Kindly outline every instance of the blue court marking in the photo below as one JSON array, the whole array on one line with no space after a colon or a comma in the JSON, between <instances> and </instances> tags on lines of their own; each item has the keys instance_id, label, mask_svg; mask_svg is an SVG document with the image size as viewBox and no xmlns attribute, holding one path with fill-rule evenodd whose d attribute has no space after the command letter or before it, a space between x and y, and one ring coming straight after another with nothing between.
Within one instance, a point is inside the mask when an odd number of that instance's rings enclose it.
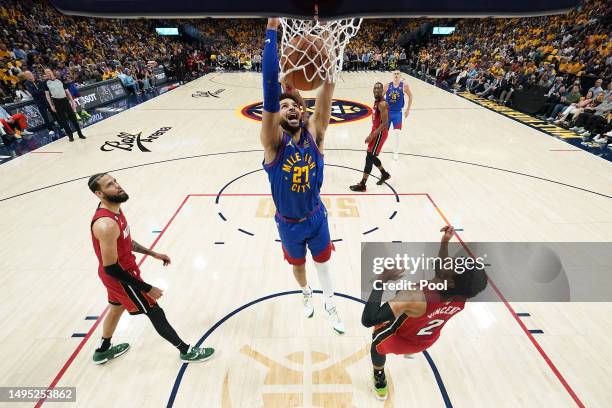
<instances>
[{"instance_id":1,"label":"blue court marking","mask_svg":"<svg viewBox=\"0 0 612 408\"><path fill-rule=\"evenodd\" d=\"M532 316L528 313L524 312L520 313L517 313L517 316L522 317L528 317Z\"/></svg>"},{"instance_id":2,"label":"blue court marking","mask_svg":"<svg viewBox=\"0 0 612 408\"><path fill-rule=\"evenodd\" d=\"M223 221L227 221L227 220L221 212L218 213L218 214L221 218Z\"/></svg>"},{"instance_id":3,"label":"blue court marking","mask_svg":"<svg viewBox=\"0 0 612 408\"><path fill-rule=\"evenodd\" d=\"M238 228L238 232L239 231L245 234L252 236L256 235L255 234L248 231L244 230L240 228Z\"/></svg>"},{"instance_id":4,"label":"blue court marking","mask_svg":"<svg viewBox=\"0 0 612 408\"><path fill-rule=\"evenodd\" d=\"M258 303L271 299L282 296L297 294L301 294L301 290L293 290L282 292L274 293L254 300L239 307L226 315L218 321L211 327L204 334L195 345L197 347L201 346L204 341L220 326L229 319L243 310ZM422 351L432 370L435 378L445 403L446 408L453 408L441 376L433 360L427 351ZM177 375L167 403L167 408L173 407L181 382L186 370L190 364L184 362L180 368ZM365 304L366 302L358 298L343 293L335 292L335 295L340 297L360 303ZM322 290L314 290L313 293L322 294Z\"/></svg>"},{"instance_id":5,"label":"blue court marking","mask_svg":"<svg viewBox=\"0 0 612 408\"><path fill-rule=\"evenodd\" d=\"M402 241L396 240L397 241L392 241L392 243L402 243Z\"/></svg>"},{"instance_id":6,"label":"blue court marking","mask_svg":"<svg viewBox=\"0 0 612 408\"><path fill-rule=\"evenodd\" d=\"M464 229L462 228L455 228L455 231L460 232L464 231Z\"/></svg>"},{"instance_id":7,"label":"blue court marking","mask_svg":"<svg viewBox=\"0 0 612 408\"><path fill-rule=\"evenodd\" d=\"M535 334L542 334L544 333L543 330L537 329L533 329L529 330L530 333Z\"/></svg>"},{"instance_id":8,"label":"blue court marking","mask_svg":"<svg viewBox=\"0 0 612 408\"><path fill-rule=\"evenodd\" d=\"M332 240L332 244L334 242L340 242L344 240L341 238L340 239L336 239Z\"/></svg>"},{"instance_id":9,"label":"blue court marking","mask_svg":"<svg viewBox=\"0 0 612 408\"><path fill-rule=\"evenodd\" d=\"M366 235L375 231L379 229L379 227L374 227L374 228L367 231L362 234L365 235Z\"/></svg>"},{"instance_id":10,"label":"blue court marking","mask_svg":"<svg viewBox=\"0 0 612 408\"><path fill-rule=\"evenodd\" d=\"M220 199L223 193L231 184L240 179L247 176L260 171L265 171L261 168L243 174L233 179L224 185L219 191L216 196L215 201L216 205L220 203ZM359 173L363 173L363 170L357 169L351 167L339 165L331 164L325 164L325 167L334 167L346 169L354 171ZM385 184L392 192L395 198L396 202L400 203L400 197L399 195L392 185L385 182ZM374 175L370 176L375 178L380 179L380 178Z\"/></svg>"},{"instance_id":11,"label":"blue court marking","mask_svg":"<svg viewBox=\"0 0 612 408\"><path fill-rule=\"evenodd\" d=\"M73 333L71 337L76 338L82 338L86 336L86 333Z\"/></svg>"},{"instance_id":12,"label":"blue court marking","mask_svg":"<svg viewBox=\"0 0 612 408\"><path fill-rule=\"evenodd\" d=\"M394 211L390 217L388 218L390 219L392 219L396 216L397 212L398 211Z\"/></svg>"},{"instance_id":13,"label":"blue court marking","mask_svg":"<svg viewBox=\"0 0 612 408\"><path fill-rule=\"evenodd\" d=\"M86 315L85 320L97 320L99 316L87 316Z\"/></svg>"},{"instance_id":14,"label":"blue court marking","mask_svg":"<svg viewBox=\"0 0 612 408\"><path fill-rule=\"evenodd\" d=\"M225 244L225 243L221 241L214 242L215 245L221 245Z\"/></svg>"},{"instance_id":15,"label":"blue court marking","mask_svg":"<svg viewBox=\"0 0 612 408\"><path fill-rule=\"evenodd\" d=\"M279 239L275 239L275 242L283 242Z\"/></svg>"},{"instance_id":16,"label":"blue court marking","mask_svg":"<svg viewBox=\"0 0 612 408\"><path fill-rule=\"evenodd\" d=\"M423 353L429 364L433 372L435 378L438 385L446 406L448 408L452 408L452 404L442 380L441 376L434 362L429 353L425 350Z\"/></svg>"},{"instance_id":17,"label":"blue court marking","mask_svg":"<svg viewBox=\"0 0 612 408\"><path fill-rule=\"evenodd\" d=\"M263 171L263 167L246 173L239 176L230 181L224 186L221 189L218 193L216 197L215 202L217 204L219 204L220 198L224 190L230 185L236 181L244 177L254 173L256 172Z\"/></svg>"},{"instance_id":18,"label":"blue court marking","mask_svg":"<svg viewBox=\"0 0 612 408\"><path fill-rule=\"evenodd\" d=\"M161 233L163 231L159 230L153 230L152 233L157 234Z\"/></svg>"}]
</instances>

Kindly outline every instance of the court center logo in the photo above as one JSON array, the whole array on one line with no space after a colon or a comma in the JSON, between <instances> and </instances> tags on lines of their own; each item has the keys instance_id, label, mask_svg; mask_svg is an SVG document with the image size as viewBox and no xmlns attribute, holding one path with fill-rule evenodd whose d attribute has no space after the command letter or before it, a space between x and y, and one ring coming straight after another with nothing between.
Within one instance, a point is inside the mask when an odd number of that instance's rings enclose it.
<instances>
[{"instance_id":1,"label":"court center logo","mask_svg":"<svg viewBox=\"0 0 612 408\"><path fill-rule=\"evenodd\" d=\"M220 94L226 90L224 89L219 89L213 92L209 91L197 91L194 93L192 93L192 97L194 98L207 97L211 97L220 98Z\"/></svg>"},{"instance_id":2,"label":"court center logo","mask_svg":"<svg viewBox=\"0 0 612 408\"><path fill-rule=\"evenodd\" d=\"M334 99L332 102L332 111L330 120L330 124L337 124L350 122L360 120L368 117L371 115L372 111L370 107L354 101L339 99ZM244 116L252 120L261 121L263 109L263 102L258 102L247 105L240 109L240 113ZM309 113L312 114L314 111L315 98L305 98L305 102Z\"/></svg>"},{"instance_id":3,"label":"court center logo","mask_svg":"<svg viewBox=\"0 0 612 408\"><path fill-rule=\"evenodd\" d=\"M148 136L143 138L141 132L133 134L126 132L122 132L117 135L120 141L106 141L100 148L101 151L108 152L118 149L119 150L132 151L135 144L141 152L152 152L148 148L144 146L144 143L151 143L171 129L173 127L163 127Z\"/></svg>"},{"instance_id":4,"label":"court center logo","mask_svg":"<svg viewBox=\"0 0 612 408\"><path fill-rule=\"evenodd\" d=\"M259 400L264 403L258 406L265 408L277 408L290 406L312 406L325 408L346 407L356 406L353 400L353 395L356 389L347 368L361 360L369 354L369 346L360 349L338 361L324 353L316 351L295 351L281 358L272 358L256 350L249 345L244 345L240 350L241 354L258 363L267 370L263 378L262 392ZM232 393L230 389L230 370L225 373L221 394L221 407L234 408L238 406L232 404ZM390 397L380 407L389 408L394 407L392 398L393 384L391 377L387 375ZM371 394L371 399L375 399L372 389L360 391ZM258 371L248 375L258 377ZM371 370L363 374L371 377ZM250 365L242 365L243 368Z\"/></svg>"}]
</instances>

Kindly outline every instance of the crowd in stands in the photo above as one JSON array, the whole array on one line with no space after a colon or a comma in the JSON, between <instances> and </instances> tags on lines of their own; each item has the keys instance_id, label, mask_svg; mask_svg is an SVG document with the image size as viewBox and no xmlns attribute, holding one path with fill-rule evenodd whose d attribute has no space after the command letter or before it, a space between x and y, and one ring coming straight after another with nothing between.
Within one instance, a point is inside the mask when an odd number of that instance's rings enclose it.
<instances>
[{"instance_id":1,"label":"crowd in stands","mask_svg":"<svg viewBox=\"0 0 612 408\"><path fill-rule=\"evenodd\" d=\"M612 99L612 3L604 0L588 0L583 3L581 8L562 15L514 19L461 19L456 22L456 31L452 36L432 40L409 57L409 67L418 75L433 76L436 85L448 90L468 91L501 104L510 105L515 92L529 87L542 87L547 101L537 114L540 118L578 132L587 141L596 136L596 141L606 141L602 134L609 133Z\"/></svg>"},{"instance_id":2,"label":"crowd in stands","mask_svg":"<svg viewBox=\"0 0 612 408\"><path fill-rule=\"evenodd\" d=\"M609 112L612 66L611 6L607 0L586 0L580 8L564 15L506 19L452 19L457 30L450 36L429 38L425 41L408 42L400 37L427 23L434 24L440 20L414 19L365 19L357 36L349 43L344 55L344 70L394 69L404 66L420 75L433 77L437 86L450 90L468 91L510 106L516 91L531 86L546 87L546 104L538 113L546 119L588 135L609 128L610 118ZM97 19L62 15L46 1L28 0L4 0L0 7L0 104L24 100L34 97L25 85L30 75L33 82L46 80L45 69L50 68L56 77L69 84L85 84L118 77L132 93L145 92L154 85L153 70L158 66L180 83L210 70L261 70L261 42L265 28L264 19L220 19L174 20L170 25L193 27L199 34L199 39L156 35L155 27L164 25L164 21Z\"/></svg>"}]
</instances>

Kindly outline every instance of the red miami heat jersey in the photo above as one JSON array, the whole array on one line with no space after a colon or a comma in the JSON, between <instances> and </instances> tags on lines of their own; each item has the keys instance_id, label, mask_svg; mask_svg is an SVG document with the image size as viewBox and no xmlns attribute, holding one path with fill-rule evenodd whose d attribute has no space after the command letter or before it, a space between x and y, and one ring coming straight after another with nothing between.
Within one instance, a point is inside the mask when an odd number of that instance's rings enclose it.
<instances>
[{"instance_id":1,"label":"red miami heat jersey","mask_svg":"<svg viewBox=\"0 0 612 408\"><path fill-rule=\"evenodd\" d=\"M408 339L413 343L418 343L422 345L424 349L432 345L439 337L442 329L446 323L450 319L464 308L465 304L465 300L447 302L441 301L438 293L433 291L424 291L427 303L426 311L423 316L416 318L409 317L404 314L399 320L403 320L395 332L396 335L404 339Z\"/></svg>"},{"instance_id":2,"label":"red miami heat jersey","mask_svg":"<svg viewBox=\"0 0 612 408\"><path fill-rule=\"evenodd\" d=\"M117 239L118 262L122 269L138 277L140 276L140 271L137 265L135 257L132 252L132 241L128 224L126 219L121 210L118 215L109 210L104 208L98 207L91 222L91 227L96 220L105 217L113 219L118 225L121 233ZM104 271L99 240L94 236L92 228L91 233L94 250L99 262L98 274L105 283L106 279L115 279L108 276Z\"/></svg>"},{"instance_id":3,"label":"red miami heat jersey","mask_svg":"<svg viewBox=\"0 0 612 408\"><path fill-rule=\"evenodd\" d=\"M374 102L372 118L372 128L375 129L379 127L381 123L381 115L379 107L379 103L383 101L383 100L379 101Z\"/></svg>"}]
</instances>

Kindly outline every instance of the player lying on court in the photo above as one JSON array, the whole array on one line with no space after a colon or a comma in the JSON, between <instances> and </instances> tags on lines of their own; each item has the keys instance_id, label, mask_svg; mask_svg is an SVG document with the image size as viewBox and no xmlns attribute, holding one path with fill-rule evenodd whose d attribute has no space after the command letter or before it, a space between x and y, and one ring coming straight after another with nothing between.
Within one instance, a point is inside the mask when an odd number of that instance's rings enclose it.
<instances>
[{"instance_id":1,"label":"player lying on court","mask_svg":"<svg viewBox=\"0 0 612 408\"><path fill-rule=\"evenodd\" d=\"M271 187L273 200L277 210L275 218L285 258L293 267L293 274L303 293L303 314L309 318L313 316L312 291L307 282L305 265L306 259L306 247L310 249L324 296L325 309L333 329L340 334L345 332L344 326L338 315L334 302L334 290L329 265L333 245L330 239L326 210L320 198L320 191L323 180L324 161L323 157L325 133L329 124L334 83L325 82L318 93L313 114L306 121L302 120L301 105L293 94L280 93L279 76L279 63L277 49L277 29L280 23L279 19L268 19L262 65L264 101L260 138L264 151L263 167L267 173Z\"/></svg>"},{"instance_id":2,"label":"player lying on court","mask_svg":"<svg viewBox=\"0 0 612 408\"><path fill-rule=\"evenodd\" d=\"M124 343L112 346L111 339L124 309L132 315L146 314L159 334L179 350L179 357L184 362L197 362L209 359L215 353L212 348L189 347L178 335L168 321L162 308L157 304L157 300L163 295L163 291L143 281L133 252L145 254L162 261L164 266L170 265L171 260L167 255L154 252L132 240L128 223L121 209L121 204L129 199L128 195L111 175L103 172L90 177L88 184L89 188L98 198L100 202L90 224L93 246L99 262L98 274L107 290L110 309L104 321L101 345L94 353L93 360L94 364L102 364L127 352L130 344Z\"/></svg>"},{"instance_id":3,"label":"player lying on court","mask_svg":"<svg viewBox=\"0 0 612 408\"><path fill-rule=\"evenodd\" d=\"M358 184L350 186L351 191L365 192L367 181L374 165L380 170L381 176L379 180L376 184L381 185L392 176L385 170L378 156L388 136L388 105L383 96L383 87L382 83L378 82L374 85L373 92L375 100L373 108L372 123L372 129L365 141L368 145L366 157L366 161L363 174L362 179Z\"/></svg>"},{"instance_id":4,"label":"player lying on court","mask_svg":"<svg viewBox=\"0 0 612 408\"><path fill-rule=\"evenodd\" d=\"M385 86L383 92L389 108L389 129L391 132L391 125L393 125L394 143L393 156L394 160L398 160L400 135L402 127L402 110L405 104L404 94L408 100L407 106L404 112L403 118L406 119L410 110L413 100L413 96L407 83L404 82L401 78L401 74L399 70L395 70L393 73L393 80Z\"/></svg>"},{"instance_id":5,"label":"player lying on court","mask_svg":"<svg viewBox=\"0 0 612 408\"><path fill-rule=\"evenodd\" d=\"M383 290L373 290L363 311L362 324L367 327L375 327L371 349L371 355L374 373L374 385L377 397L382 400L386 399L388 394L384 367L387 354L413 354L421 352L434 344L439 337L442 329L448 320L464 309L466 300L475 296L486 288L487 278L484 269L472 268L458 274L453 270L437 269L431 283L446 283L448 289L444 291L418 290L408 290L398 291L393 299L381 305ZM456 231L452 226L446 226L441 229L443 234L438 255L439 259L446 259L448 255L448 243ZM380 276L380 281L385 282L397 280L402 276L403 271L395 270L386 270Z\"/></svg>"}]
</instances>

